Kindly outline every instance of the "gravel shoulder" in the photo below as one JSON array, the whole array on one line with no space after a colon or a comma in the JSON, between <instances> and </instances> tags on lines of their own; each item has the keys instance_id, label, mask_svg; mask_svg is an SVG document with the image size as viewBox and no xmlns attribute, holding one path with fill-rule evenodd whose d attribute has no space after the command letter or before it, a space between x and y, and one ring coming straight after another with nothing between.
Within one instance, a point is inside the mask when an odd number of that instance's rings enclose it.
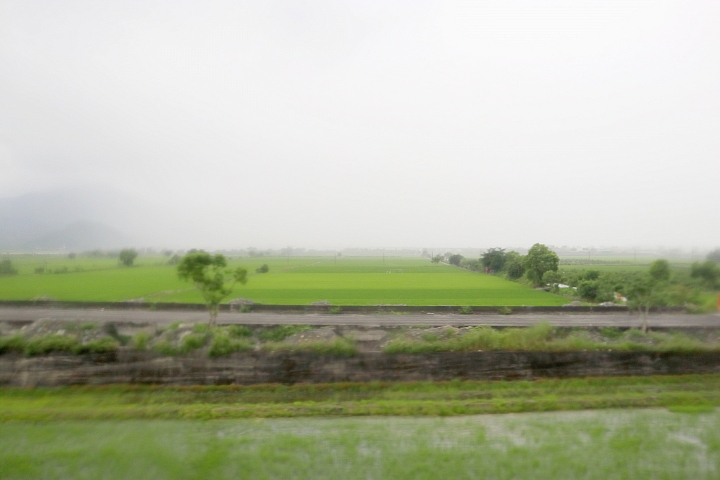
<instances>
[{"instance_id":1,"label":"gravel shoulder","mask_svg":"<svg viewBox=\"0 0 720 480\"><path fill-rule=\"evenodd\" d=\"M608 326L630 328L639 326L642 321L641 315L621 313L573 314L469 315L449 314L294 314L272 313L224 313L219 313L218 324L276 325L280 324L333 325L382 326L422 325L431 326L453 325L458 326L485 325L497 327L530 326L543 321L555 326L576 327L587 327ZM146 323L169 324L175 322L207 322L207 313L198 311L161 311L139 310L77 309L0 307L0 322L30 322L42 319L89 322ZM672 313L649 315L650 328L720 328L720 314L693 315Z\"/></svg>"}]
</instances>

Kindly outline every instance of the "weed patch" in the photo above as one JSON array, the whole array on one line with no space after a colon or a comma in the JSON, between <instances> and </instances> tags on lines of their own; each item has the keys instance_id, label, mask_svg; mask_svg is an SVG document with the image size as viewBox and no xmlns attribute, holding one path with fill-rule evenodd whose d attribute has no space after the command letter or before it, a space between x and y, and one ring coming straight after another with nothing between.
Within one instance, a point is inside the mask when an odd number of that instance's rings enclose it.
<instances>
[{"instance_id":1,"label":"weed patch","mask_svg":"<svg viewBox=\"0 0 720 480\"><path fill-rule=\"evenodd\" d=\"M274 351L279 352L283 351L290 352L310 352L323 355L348 356L352 356L358 353L356 345L350 340L343 338L323 341L321 340L310 341L293 344L273 342L262 345L262 348L267 351Z\"/></svg>"},{"instance_id":2,"label":"weed patch","mask_svg":"<svg viewBox=\"0 0 720 480\"><path fill-rule=\"evenodd\" d=\"M212 341L209 352L209 356L213 358L227 356L235 352L249 351L253 348L253 344L247 340L232 338L226 335L216 333Z\"/></svg>"},{"instance_id":3,"label":"weed patch","mask_svg":"<svg viewBox=\"0 0 720 480\"><path fill-rule=\"evenodd\" d=\"M277 325L270 328L260 331L258 335L260 340L270 342L279 342L290 336L303 331L311 329L311 327L307 325Z\"/></svg>"}]
</instances>

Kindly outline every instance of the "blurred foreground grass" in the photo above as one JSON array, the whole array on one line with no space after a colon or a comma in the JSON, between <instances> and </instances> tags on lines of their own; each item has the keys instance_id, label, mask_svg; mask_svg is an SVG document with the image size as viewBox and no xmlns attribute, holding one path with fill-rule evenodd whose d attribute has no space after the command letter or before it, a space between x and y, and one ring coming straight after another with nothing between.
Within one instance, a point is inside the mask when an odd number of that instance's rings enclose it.
<instances>
[{"instance_id":1,"label":"blurred foreground grass","mask_svg":"<svg viewBox=\"0 0 720 480\"><path fill-rule=\"evenodd\" d=\"M493 415L446 418L319 418L198 421L101 421L3 424L0 433L0 476L5 479L41 478L46 479L197 479L220 478L255 479L438 479L510 478L657 479L716 479L720 470L720 413L676 413L660 409L645 409Z\"/></svg>"},{"instance_id":2,"label":"blurred foreground grass","mask_svg":"<svg viewBox=\"0 0 720 480\"><path fill-rule=\"evenodd\" d=\"M467 381L391 383L387 382L279 385L170 387L128 385L23 389L19 388L0 388L0 421L41 421L139 419L221 419L320 416L440 416L473 414L638 407L711 408L720 404L720 375L680 375L676 376L612 377L537 380L533 381Z\"/></svg>"}]
</instances>

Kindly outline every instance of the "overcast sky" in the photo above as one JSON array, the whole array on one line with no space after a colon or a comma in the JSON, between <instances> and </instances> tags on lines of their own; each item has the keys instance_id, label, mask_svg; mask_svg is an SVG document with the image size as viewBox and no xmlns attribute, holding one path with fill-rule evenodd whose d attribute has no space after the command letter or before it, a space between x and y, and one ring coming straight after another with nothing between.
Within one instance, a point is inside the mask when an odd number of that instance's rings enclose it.
<instances>
[{"instance_id":1,"label":"overcast sky","mask_svg":"<svg viewBox=\"0 0 720 480\"><path fill-rule=\"evenodd\" d=\"M0 197L87 184L111 188L148 203L150 210L185 220L187 242L208 247L399 247L527 245L537 242L559 245L627 245L714 246L720 242L720 1L530 1L282 2L109 0L67 1L1 0L0 5Z\"/></svg>"}]
</instances>

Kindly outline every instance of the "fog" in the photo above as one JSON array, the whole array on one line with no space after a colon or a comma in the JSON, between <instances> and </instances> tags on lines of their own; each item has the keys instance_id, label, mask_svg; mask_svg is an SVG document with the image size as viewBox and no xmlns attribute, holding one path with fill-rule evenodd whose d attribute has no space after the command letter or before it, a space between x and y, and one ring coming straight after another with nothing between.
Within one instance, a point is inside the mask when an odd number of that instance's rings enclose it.
<instances>
[{"instance_id":1,"label":"fog","mask_svg":"<svg viewBox=\"0 0 720 480\"><path fill-rule=\"evenodd\" d=\"M504 1L468 2L256 2L62 1L3 0L0 4L0 198L51 192L112 192L111 201L131 204L138 223L118 225L109 209L103 222L144 244L208 248L497 246L542 243L558 245L654 245L711 247L720 244L720 88L720 3L713 1L676 2Z\"/></svg>"}]
</instances>

